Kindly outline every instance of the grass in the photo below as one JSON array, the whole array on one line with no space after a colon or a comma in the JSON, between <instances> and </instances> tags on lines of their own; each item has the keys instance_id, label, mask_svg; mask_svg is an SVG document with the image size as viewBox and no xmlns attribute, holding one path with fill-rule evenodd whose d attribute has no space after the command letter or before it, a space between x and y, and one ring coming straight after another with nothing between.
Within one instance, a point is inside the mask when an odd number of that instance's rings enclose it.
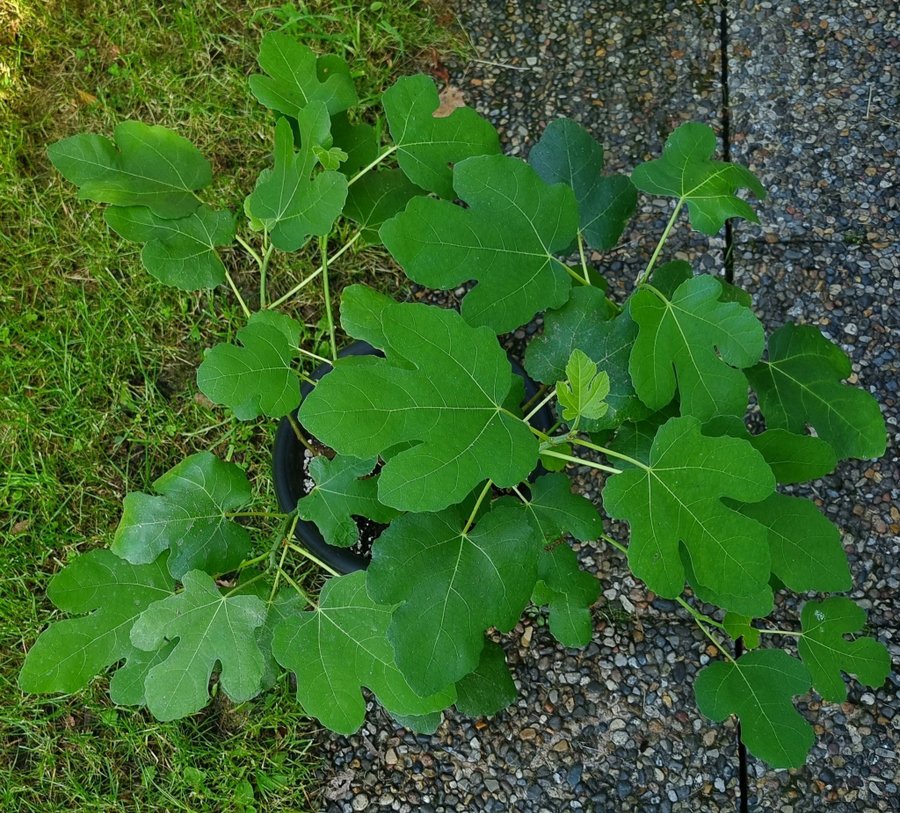
<instances>
[{"instance_id":1,"label":"grass","mask_svg":"<svg viewBox=\"0 0 900 813\"><path fill-rule=\"evenodd\" d=\"M312 810L316 796L314 730L283 686L239 708L217 700L201 715L177 723L159 724L143 712L116 708L106 698L103 679L80 695L58 698L22 696L14 682L25 651L52 615L45 593L48 579L75 553L108 543L126 491L148 489L151 481L191 452L207 448L250 469L262 500L272 498L266 475L273 423L238 424L196 396L194 373L203 349L241 326L240 310L227 290L193 296L160 286L141 269L135 248L110 235L97 206L77 201L76 192L53 172L45 156L48 143L79 131L110 132L117 121L134 118L175 128L193 141L212 162L217 179L209 197L237 209L268 157L272 119L247 93L246 76L255 69L255 47L262 32L279 26L321 51L340 52L349 62L366 101L415 60L430 60L455 44L437 10L414 0L305 2L248 11L244 0L69 0L0 0L0 460L0 772L0 811ZM271 269L273 290L284 289L316 259L295 257ZM306 292L295 313L317 330L319 294ZM379 270L372 258L335 269L339 282ZM240 285L256 287L242 254L226 258Z\"/></svg>"}]
</instances>

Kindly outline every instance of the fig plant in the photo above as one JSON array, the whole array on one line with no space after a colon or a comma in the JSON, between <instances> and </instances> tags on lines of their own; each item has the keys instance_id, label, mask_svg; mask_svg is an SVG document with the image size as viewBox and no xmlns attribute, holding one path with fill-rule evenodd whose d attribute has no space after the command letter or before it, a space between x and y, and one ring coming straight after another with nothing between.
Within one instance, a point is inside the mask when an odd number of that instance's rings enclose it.
<instances>
[{"instance_id":1,"label":"fig plant","mask_svg":"<svg viewBox=\"0 0 900 813\"><path fill-rule=\"evenodd\" d=\"M215 691L241 703L295 672L297 698L306 711L337 732L352 733L364 722L366 689L403 725L431 731L451 704L468 715L493 715L515 699L515 686L492 630L509 632L529 605L547 609L549 630L568 648L588 644L599 581L581 568L572 541L614 549L652 593L675 600L720 652L695 681L699 709L716 721L737 714L747 747L775 767L802 764L814 733L792 702L812 689L829 701L847 698L843 672L878 687L890 668L885 646L863 635L866 613L845 596L809 597L784 629L771 620L775 593L843 593L853 586L840 533L814 503L781 487L823 477L845 458L874 458L885 452L886 430L874 397L848 385L850 360L813 326L787 323L767 339L745 292L682 261L665 262L666 240L686 208L693 229L714 236L729 217L757 220L741 189L763 199L765 189L747 168L714 160L715 134L704 124L682 124L660 154L626 176L603 174L603 149L583 127L565 118L549 124L526 161L503 155L495 128L469 108L441 111L437 88L427 76L403 77L382 95L383 118L353 110L358 98L346 64L272 32L263 39L251 91L274 115L272 166L262 170L238 218L200 195L213 179L209 162L187 140L162 127L124 121L112 135L77 134L50 147L51 162L84 199L104 203L107 224L125 239L142 244L142 263L157 280L190 292L227 285L247 317L232 341L208 349L196 375L200 391L242 421L289 416L299 439L311 452L307 494L288 515L258 507L244 470L205 451L191 456L153 483L153 493L129 493L111 546L79 555L50 581L49 597L69 618L53 621L29 650L19 682L29 692L75 692L112 666L112 702L145 706L162 721L200 711ZM347 252L382 243L412 281L443 291L468 286L459 311L393 299L361 284L345 288L339 305L343 332L380 352L339 358L329 270ZM616 302L599 271L635 211L638 192L674 200L671 216L630 296ZM339 574L294 537L298 520L314 520L329 544L347 548L359 542L360 518L386 526L373 542L368 570ZM543 314L543 330L527 347L524 367L541 388L528 402L498 338ZM328 339L320 346L282 306L311 283L321 284ZM272 254L311 248L321 260L277 299L267 289ZM258 271L258 296L244 296L219 251L237 243ZM602 506L575 493L567 471L584 466L602 483ZM296 556L322 567L325 583L316 597L292 576ZM245 523L273 516L281 526L274 541ZM540 428L531 419L548 406L556 423ZM751 389L763 421L747 422ZM300 380L315 386L301 404Z\"/></svg>"}]
</instances>

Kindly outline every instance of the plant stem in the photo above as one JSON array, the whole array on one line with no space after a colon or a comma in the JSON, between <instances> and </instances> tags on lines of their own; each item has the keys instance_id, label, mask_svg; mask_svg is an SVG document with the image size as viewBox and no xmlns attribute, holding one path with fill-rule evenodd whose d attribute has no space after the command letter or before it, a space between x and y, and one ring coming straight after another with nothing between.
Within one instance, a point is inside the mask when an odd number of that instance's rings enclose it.
<instances>
[{"instance_id":1,"label":"plant stem","mask_svg":"<svg viewBox=\"0 0 900 813\"><path fill-rule=\"evenodd\" d=\"M306 438L297 420L293 413L288 413L287 417L291 425L295 435L299 442L315 457L318 453L312 446Z\"/></svg>"},{"instance_id":2,"label":"plant stem","mask_svg":"<svg viewBox=\"0 0 900 813\"><path fill-rule=\"evenodd\" d=\"M243 312L246 318L250 319L251 312L239 291L231 275L226 268L225 275L227 280L233 292L236 297Z\"/></svg>"},{"instance_id":3,"label":"plant stem","mask_svg":"<svg viewBox=\"0 0 900 813\"><path fill-rule=\"evenodd\" d=\"M278 563L273 585L269 597L268 602L271 603L276 595L280 579L283 571L283 567L290 544L287 537L285 537L282 543L282 551L280 559Z\"/></svg>"},{"instance_id":4,"label":"plant stem","mask_svg":"<svg viewBox=\"0 0 900 813\"><path fill-rule=\"evenodd\" d=\"M341 575L341 574L319 559L310 552L303 548L291 542L287 542L288 547L311 561L327 572L336 577Z\"/></svg>"},{"instance_id":5,"label":"plant stem","mask_svg":"<svg viewBox=\"0 0 900 813\"><path fill-rule=\"evenodd\" d=\"M261 554L248 560L243 561L238 567L238 570L243 570L256 564L270 557L270 552L266 552L268 553Z\"/></svg>"},{"instance_id":6,"label":"plant stem","mask_svg":"<svg viewBox=\"0 0 900 813\"><path fill-rule=\"evenodd\" d=\"M757 630L762 634L781 635L796 637L803 637L804 633L795 631L776 629L761 629Z\"/></svg>"},{"instance_id":7,"label":"plant stem","mask_svg":"<svg viewBox=\"0 0 900 813\"><path fill-rule=\"evenodd\" d=\"M585 459L576 457L553 451L548 449L545 449L540 452L541 455L555 458L579 465L584 465L602 471L613 474L621 474L622 470L607 466Z\"/></svg>"},{"instance_id":8,"label":"plant stem","mask_svg":"<svg viewBox=\"0 0 900 813\"><path fill-rule=\"evenodd\" d=\"M542 397L547 390L547 385L541 384L533 396L526 401L522 406L523 412L531 408L538 399Z\"/></svg>"},{"instance_id":9,"label":"plant stem","mask_svg":"<svg viewBox=\"0 0 900 813\"><path fill-rule=\"evenodd\" d=\"M587 286L591 285L584 249L584 244L581 229L577 233L577 239L580 258L582 269L584 276L584 282Z\"/></svg>"},{"instance_id":10,"label":"plant stem","mask_svg":"<svg viewBox=\"0 0 900 813\"><path fill-rule=\"evenodd\" d=\"M680 595L674 599L696 619L708 625L713 626L726 631L725 625L700 612L693 607L684 599Z\"/></svg>"},{"instance_id":11,"label":"plant stem","mask_svg":"<svg viewBox=\"0 0 900 813\"><path fill-rule=\"evenodd\" d=\"M322 266L299 283L284 295L269 304L267 308L271 309L280 306L296 294L320 275L324 270ZM336 252L328 260L328 264L332 264L347 251L352 247L361 236L362 232L357 232Z\"/></svg>"},{"instance_id":12,"label":"plant stem","mask_svg":"<svg viewBox=\"0 0 900 813\"><path fill-rule=\"evenodd\" d=\"M477 513L483 501L493 484L492 480L488 479L478 498L462 531L462 536L466 536L474 521Z\"/></svg>"},{"instance_id":13,"label":"plant stem","mask_svg":"<svg viewBox=\"0 0 900 813\"><path fill-rule=\"evenodd\" d=\"M330 366L334 365L333 364L332 360L317 354L311 351L306 350L302 347L298 347L299 352L303 355L307 356L316 360L322 363L328 364Z\"/></svg>"},{"instance_id":14,"label":"plant stem","mask_svg":"<svg viewBox=\"0 0 900 813\"><path fill-rule=\"evenodd\" d=\"M649 261L647 266L636 282L636 287L644 283L649 277L655 265L663 247L686 200L682 198L678 202Z\"/></svg>"},{"instance_id":15,"label":"plant stem","mask_svg":"<svg viewBox=\"0 0 900 813\"><path fill-rule=\"evenodd\" d=\"M348 182L348 186L350 186L392 154L398 149L398 145L393 145L378 156L369 164L357 172Z\"/></svg>"},{"instance_id":16,"label":"plant stem","mask_svg":"<svg viewBox=\"0 0 900 813\"><path fill-rule=\"evenodd\" d=\"M628 552L627 547L610 536L604 533L600 533L600 538L608 544L627 556Z\"/></svg>"},{"instance_id":17,"label":"plant stem","mask_svg":"<svg viewBox=\"0 0 900 813\"><path fill-rule=\"evenodd\" d=\"M266 307L266 276L269 263L274 247L273 245L269 244L263 257L259 268L260 272L260 308L262 309Z\"/></svg>"},{"instance_id":18,"label":"plant stem","mask_svg":"<svg viewBox=\"0 0 900 813\"><path fill-rule=\"evenodd\" d=\"M643 463L631 457L607 448L575 437L569 439L571 443L588 448L614 458L622 460L645 470L649 470L649 467Z\"/></svg>"},{"instance_id":19,"label":"plant stem","mask_svg":"<svg viewBox=\"0 0 900 813\"><path fill-rule=\"evenodd\" d=\"M256 263L258 267L262 266L263 261L261 257L240 235L236 235L235 239L237 243L243 247L245 251L249 254Z\"/></svg>"},{"instance_id":20,"label":"plant stem","mask_svg":"<svg viewBox=\"0 0 900 813\"><path fill-rule=\"evenodd\" d=\"M317 610L318 605L299 585L296 581L285 572L282 572L282 576L307 603L307 604Z\"/></svg>"},{"instance_id":21,"label":"plant stem","mask_svg":"<svg viewBox=\"0 0 900 813\"><path fill-rule=\"evenodd\" d=\"M246 517L284 518L288 517L289 514L277 512L263 512L250 511L246 512L228 512L224 515L229 518Z\"/></svg>"},{"instance_id":22,"label":"plant stem","mask_svg":"<svg viewBox=\"0 0 900 813\"><path fill-rule=\"evenodd\" d=\"M335 328L332 312L328 271L327 238L320 238L320 247L322 262L322 273L323 289L326 317L328 325L330 342L333 360L337 360L338 354L336 345Z\"/></svg>"},{"instance_id":23,"label":"plant stem","mask_svg":"<svg viewBox=\"0 0 900 813\"><path fill-rule=\"evenodd\" d=\"M577 282L582 285L588 285L591 283L585 281L583 277L572 269L568 265L552 255L548 255L549 259L556 262Z\"/></svg>"},{"instance_id":24,"label":"plant stem","mask_svg":"<svg viewBox=\"0 0 900 813\"><path fill-rule=\"evenodd\" d=\"M542 409L547 404L556 397L556 391L554 389L544 398L525 415L523 419L524 421L528 421Z\"/></svg>"},{"instance_id":25,"label":"plant stem","mask_svg":"<svg viewBox=\"0 0 900 813\"><path fill-rule=\"evenodd\" d=\"M256 582L265 577L268 573L262 572L244 582L237 584L226 593L224 597L226 598L230 596L238 590Z\"/></svg>"},{"instance_id":26,"label":"plant stem","mask_svg":"<svg viewBox=\"0 0 900 813\"><path fill-rule=\"evenodd\" d=\"M519 498L526 506L530 505L530 501L524 496L517 486L513 486L512 489Z\"/></svg>"}]
</instances>

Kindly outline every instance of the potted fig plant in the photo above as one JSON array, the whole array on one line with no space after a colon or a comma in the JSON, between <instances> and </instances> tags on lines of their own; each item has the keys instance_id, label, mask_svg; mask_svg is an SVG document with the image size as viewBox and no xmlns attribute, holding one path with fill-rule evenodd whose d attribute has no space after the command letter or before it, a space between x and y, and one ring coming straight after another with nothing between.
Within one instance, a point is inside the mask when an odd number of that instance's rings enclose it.
<instances>
[{"instance_id":1,"label":"potted fig plant","mask_svg":"<svg viewBox=\"0 0 900 813\"><path fill-rule=\"evenodd\" d=\"M272 686L280 670L295 672L297 698L307 712L338 733L354 733L365 719L365 688L405 726L433 730L450 705L469 715L495 714L516 697L502 648L485 633L510 631L529 604L546 609L550 631L566 647L588 644L600 582L580 567L573 541L617 550L649 591L677 602L721 654L701 671L695 685L699 710L715 721L737 714L747 748L775 767L803 764L814 734L792 701L813 689L829 701L846 699L845 672L877 687L890 669L885 646L861 634L866 613L843 595L853 584L838 530L812 502L779 489L825 475L844 458L874 458L885 452L886 429L874 397L848 384L850 361L813 326L787 323L766 339L746 292L666 256L666 239L683 214L701 234L716 235L728 218L757 219L740 189L764 198L764 189L747 168L714 160L715 133L702 123L678 126L656 158L635 168L630 177L603 174L603 149L583 127L564 119L549 124L526 161L502 155L495 128L469 108L438 116L438 90L427 76L402 77L380 99L389 139L355 111L356 95L346 64L272 32L263 39L251 91L274 115L272 165L261 172L238 217L203 197L212 170L194 146L170 130L127 120L107 136L79 134L50 147L51 162L85 199L105 204L105 219L122 238L142 244L142 264L160 282L190 291L227 285L247 318L233 340L208 349L196 375L200 391L241 420L284 419L276 459L283 528L273 543L246 523L275 507L254 505L245 471L206 452L192 455L155 481L151 493L130 493L110 547L79 555L50 581L49 597L69 618L52 622L28 651L19 682L29 692L75 692L108 669L113 702L144 706L161 721L193 714L208 704L213 673L222 692L238 704ZM357 344L340 354L329 270L347 252L382 243L413 282L442 291L468 286L459 310L393 299L370 286L350 285L340 298L340 327ZM636 206L638 192L673 200L671 217L628 298L616 302L589 256L615 247ZM313 244L320 259L277 298L267 288L267 271L274 252L295 252ZM318 347L283 306L308 285L321 285L327 343ZM543 325L523 356L531 394L497 339L543 314ZM258 268L259 296L245 298L218 252L236 242ZM771 621L775 591L816 594L783 629ZM567 471L586 466L602 481L602 506L575 493ZM316 596L293 577L298 557L323 568L324 585ZM766 429L752 432L746 420L751 389ZM607 534L604 518L625 523L628 539ZM343 560L330 558L364 544L371 550ZM296 530L312 522L318 542Z\"/></svg>"}]
</instances>

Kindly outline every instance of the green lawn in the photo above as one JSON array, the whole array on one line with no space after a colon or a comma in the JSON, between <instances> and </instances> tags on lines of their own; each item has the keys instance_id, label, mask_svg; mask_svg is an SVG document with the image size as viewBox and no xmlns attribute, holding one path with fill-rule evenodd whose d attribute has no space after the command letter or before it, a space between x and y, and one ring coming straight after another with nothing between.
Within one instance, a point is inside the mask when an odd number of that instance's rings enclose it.
<instances>
[{"instance_id":1,"label":"green lawn","mask_svg":"<svg viewBox=\"0 0 900 813\"><path fill-rule=\"evenodd\" d=\"M240 311L227 291L193 296L160 286L141 269L136 249L110 234L96 205L77 201L77 192L54 173L45 156L48 143L83 130L109 133L117 121L132 118L173 127L193 141L212 162L218 180L210 198L238 210L270 151L271 119L245 89L261 32L282 26L318 50L340 52L349 60L363 99L370 99L393 77L410 69L423 52L442 53L457 45L438 11L416 0L315 0L253 12L243 0L0 0L0 483L0 811L316 810L314 727L300 714L285 685L240 708L216 700L204 713L181 723L159 724L141 712L114 708L106 698L103 680L81 695L63 698L23 697L14 682L25 651L51 615L45 591L48 580L73 553L108 543L125 491L141 489L187 454L205 448L249 468L263 497L272 492L266 476L273 423L237 424L198 397L193 376L203 348L240 327ZM298 256L271 269L271 287L283 288L317 260ZM351 260L335 270L339 283L379 268L377 259ZM233 275L251 291L255 284L241 254L227 258ZM294 312L316 328L319 295L313 291Z\"/></svg>"}]
</instances>

